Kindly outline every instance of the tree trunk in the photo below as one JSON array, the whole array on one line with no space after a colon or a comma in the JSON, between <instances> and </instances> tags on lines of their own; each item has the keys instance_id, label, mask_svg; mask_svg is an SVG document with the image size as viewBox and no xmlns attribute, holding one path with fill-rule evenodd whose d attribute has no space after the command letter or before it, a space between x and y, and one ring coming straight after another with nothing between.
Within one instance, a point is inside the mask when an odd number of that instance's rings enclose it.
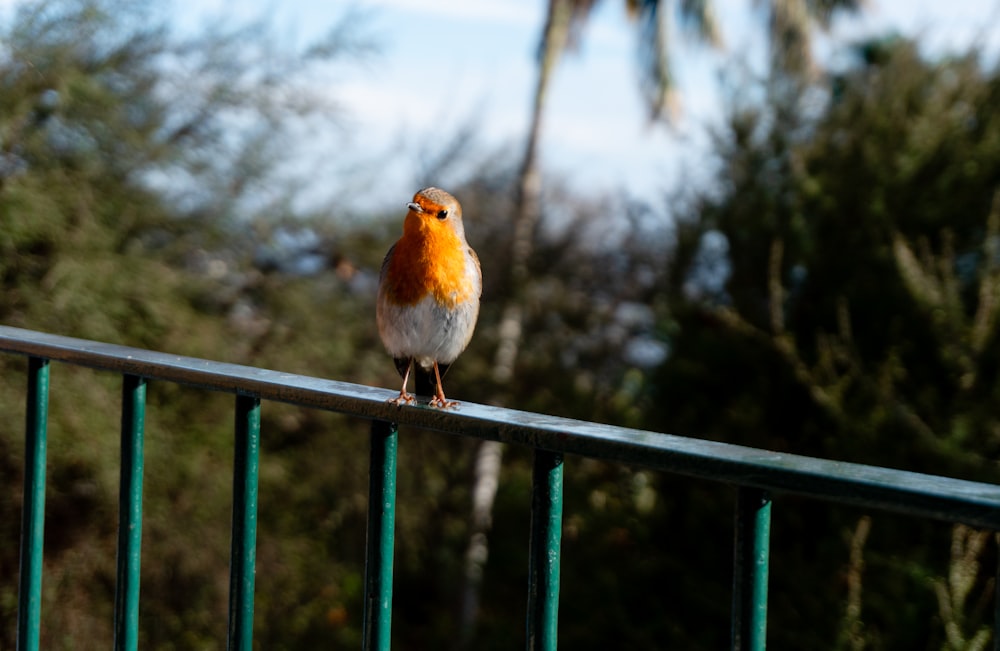
<instances>
[{"instance_id":1,"label":"tree trunk","mask_svg":"<svg viewBox=\"0 0 1000 651\"><path fill-rule=\"evenodd\" d=\"M531 121L519 174L515 198L511 263L511 293L504 308L499 329L499 341L493 367L493 379L501 386L511 382L522 336L524 314L523 301L528 280L528 263L533 251L535 227L540 214L541 176L538 161L538 148L549 83L556 64L568 41L572 6L571 0L550 0L540 50L539 65ZM483 440L478 449L473 484L473 501L469 542L465 558L465 587L463 591L461 615L462 647L467 648L472 640L478 616L482 575L488 555L488 533L491 526L493 505L499 480L503 451L502 443Z\"/></svg>"}]
</instances>

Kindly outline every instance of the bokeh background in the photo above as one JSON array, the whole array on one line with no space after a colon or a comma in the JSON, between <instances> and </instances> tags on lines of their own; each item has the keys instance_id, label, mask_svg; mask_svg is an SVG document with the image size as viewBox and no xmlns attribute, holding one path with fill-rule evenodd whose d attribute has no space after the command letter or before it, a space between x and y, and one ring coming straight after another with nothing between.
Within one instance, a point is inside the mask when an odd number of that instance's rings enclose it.
<instances>
[{"instance_id":1,"label":"bokeh background","mask_svg":"<svg viewBox=\"0 0 1000 651\"><path fill-rule=\"evenodd\" d=\"M449 397L827 458L996 482L1000 439L998 314L1000 289L1000 3L990 0L942 3L883 0L569 0L457 3L399 0L334 7L328 3L140 2L126 0L5 0L0 8L0 321L8 325L384 387L398 380L373 328L377 270L415 190L433 183L461 199L469 241L482 258L486 289L478 333L448 375ZM991 533L777 496L773 525L768 644L775 649L984 649L990 644L997 545ZM715 649L728 647L733 489L579 457L567 462L559 641L568 649ZM521 449L405 429L401 434L393 643L399 649L509 649L524 646L530 453ZM266 402L263 409L255 642L260 649L359 648L367 494L367 423ZM232 458L232 398L156 382L149 386L141 611L143 649L215 649L225 646ZM52 372L42 641L46 649L97 649L111 646L117 512L120 378L56 364ZM0 649L14 646L23 455L24 359L3 357L0 374ZM473 509L473 492L499 479L484 508Z\"/></svg>"}]
</instances>

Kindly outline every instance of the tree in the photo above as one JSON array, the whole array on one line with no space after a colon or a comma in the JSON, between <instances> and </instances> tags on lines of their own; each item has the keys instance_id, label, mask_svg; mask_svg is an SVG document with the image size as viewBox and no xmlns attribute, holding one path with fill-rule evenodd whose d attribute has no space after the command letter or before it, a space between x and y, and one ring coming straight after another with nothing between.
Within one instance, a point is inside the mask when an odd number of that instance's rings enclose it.
<instances>
[{"instance_id":1,"label":"tree","mask_svg":"<svg viewBox=\"0 0 1000 651\"><path fill-rule=\"evenodd\" d=\"M1000 216L999 71L984 69L978 53L929 62L921 58L914 43L889 38L859 46L855 66L836 77L820 111L808 111L817 99L780 80L773 85L765 108L736 104L717 140L722 159L719 193L694 197L680 227L671 276L672 356L652 381L660 414L650 426L767 448L990 481L997 479L993 460L998 452L997 374L1000 346L995 333L1000 272L996 244ZM863 611L853 637L904 649L924 639L983 642L981 607L974 604L987 579L979 568L984 542L962 527L947 531L877 516L871 519L864 575L878 575L880 587L854 598L854 612ZM836 613L791 584L780 589L795 597L800 611ZM809 535L806 520L789 514L778 524L790 537ZM810 525L834 532L855 527L834 514L824 523L814 514ZM968 582L919 578L945 574L950 566ZM939 617L947 631L922 629L918 623ZM777 537L776 557L795 556ZM915 532L927 544L914 549L907 536ZM776 605L776 623L789 615ZM800 649L822 642L795 642ZM828 617L821 628L839 625Z\"/></svg>"},{"instance_id":2,"label":"tree","mask_svg":"<svg viewBox=\"0 0 1000 651\"><path fill-rule=\"evenodd\" d=\"M538 67L530 124L520 168L513 218L514 232L511 274L515 297L507 306L501 328L504 333L497 354L494 373L499 382L506 382L512 371L520 336L519 313L515 291L526 282L534 229L540 213L541 180L537 153L550 80L560 59L565 52L578 44L583 30L596 4L596 0L551 0L549 4L539 48ZM625 7L637 26L640 86L653 120L669 119L676 105L666 13L673 7L670 2L628 0ZM813 3L802 0L772 0L768 5L768 22L772 55L776 69L798 76L812 74L811 34L814 24L826 29L837 10L858 10L859 0L831 0ZM676 7L682 25L699 39L714 46L722 45L722 38L710 3L706 0L683 0Z\"/></svg>"},{"instance_id":3,"label":"tree","mask_svg":"<svg viewBox=\"0 0 1000 651\"><path fill-rule=\"evenodd\" d=\"M499 327L499 339L493 363L492 379L500 386L508 385L513 377L524 330L524 289L528 282L536 228L541 212L542 182L538 159L538 149L551 78L562 55L576 45L598 0L549 0L538 52L538 63L530 123L519 168L512 217L513 236L510 259L510 294L505 303ZM670 10L676 10L682 26L699 40L714 46L722 45L722 38L710 0L626 0L625 7L636 26L641 90L652 120L668 120L677 109L676 92L672 72L670 33L667 23ZM825 0L818 2L803 0L770 0L767 5L772 60L777 68L800 78L813 74L811 35L815 25L826 29L836 11L853 11L859 9L861 0ZM469 561L469 585L464 630L470 631L475 622L477 578L487 554L486 535L490 525L491 486L496 486L503 446L494 442L484 442L480 448L475 493L484 497L473 509L474 531L467 554Z\"/></svg>"},{"instance_id":4,"label":"tree","mask_svg":"<svg viewBox=\"0 0 1000 651\"><path fill-rule=\"evenodd\" d=\"M130 345L245 362L269 357L286 325L259 305L270 293L266 277L253 267L253 224L273 223L284 194L280 154L290 149L284 135L300 115L333 116L324 100L308 91L317 65L345 53L357 39L342 28L314 47L295 53L275 43L263 21L178 39L150 3L110 0L58 0L20 3L0 28L0 319L6 324ZM228 401L153 383L149 390L142 622L144 645L204 647L219 644L225 613L226 534L212 523L228 521ZM115 378L54 364L47 488L46 578L43 584L43 644L52 648L109 647L113 598L118 392ZM0 428L2 498L0 502L0 648L14 645L22 425L12 416ZM326 589L323 580L302 581L310 557L327 559L310 540L316 533L285 524L286 537L261 546L261 568L271 564L271 595ZM349 627L329 622L319 611L355 597L347 587L330 600L309 602L316 615L284 632L308 644L309 635L353 640ZM4 356L3 408L10 414L22 413L23 360ZM321 416L279 427L267 445L281 446L298 431L329 426ZM350 494L351 475L347 472L312 484L318 495ZM334 367L349 360L338 347L352 345L347 332L341 340L309 353ZM343 508L326 530L357 530L356 512L331 501L327 508ZM310 467L300 456L274 456L272 469ZM264 599L259 603L261 637L268 639L267 612L278 607ZM302 289L290 286L280 295L287 306L305 302ZM261 527L283 525L280 512L261 518ZM353 297L344 282L333 292L347 304ZM364 354L351 361L364 374ZM291 502L308 498L282 489ZM306 310L280 315L292 322ZM314 328L321 319L301 320Z\"/></svg>"}]
</instances>

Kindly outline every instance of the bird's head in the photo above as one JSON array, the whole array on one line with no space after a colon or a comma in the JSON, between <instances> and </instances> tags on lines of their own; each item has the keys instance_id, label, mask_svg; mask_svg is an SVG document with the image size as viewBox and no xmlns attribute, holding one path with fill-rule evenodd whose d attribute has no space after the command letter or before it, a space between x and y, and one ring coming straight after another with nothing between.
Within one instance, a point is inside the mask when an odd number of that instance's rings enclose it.
<instances>
[{"instance_id":1,"label":"bird's head","mask_svg":"<svg viewBox=\"0 0 1000 651\"><path fill-rule=\"evenodd\" d=\"M407 204L409 210L406 219L406 226L414 226L422 230L438 231L451 230L464 239L464 228L462 222L462 212L460 204L452 195L445 191L434 187L430 187L418 191L414 196L412 202Z\"/></svg>"}]
</instances>

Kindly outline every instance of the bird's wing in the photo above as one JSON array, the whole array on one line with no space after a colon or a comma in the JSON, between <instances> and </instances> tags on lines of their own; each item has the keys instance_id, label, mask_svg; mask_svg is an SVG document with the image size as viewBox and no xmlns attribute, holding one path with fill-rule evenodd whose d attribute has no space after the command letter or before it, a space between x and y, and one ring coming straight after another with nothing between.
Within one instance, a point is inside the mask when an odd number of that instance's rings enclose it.
<instances>
[{"instance_id":1,"label":"bird's wing","mask_svg":"<svg viewBox=\"0 0 1000 651\"><path fill-rule=\"evenodd\" d=\"M482 296L483 287L482 278L482 273L480 261L475 251L469 246L467 249L475 264L476 271L478 278L479 294L478 298Z\"/></svg>"},{"instance_id":2,"label":"bird's wing","mask_svg":"<svg viewBox=\"0 0 1000 651\"><path fill-rule=\"evenodd\" d=\"M388 265L391 258L398 242L392 245L386 254L381 265L380 274L380 282L383 280L387 271Z\"/></svg>"}]
</instances>

